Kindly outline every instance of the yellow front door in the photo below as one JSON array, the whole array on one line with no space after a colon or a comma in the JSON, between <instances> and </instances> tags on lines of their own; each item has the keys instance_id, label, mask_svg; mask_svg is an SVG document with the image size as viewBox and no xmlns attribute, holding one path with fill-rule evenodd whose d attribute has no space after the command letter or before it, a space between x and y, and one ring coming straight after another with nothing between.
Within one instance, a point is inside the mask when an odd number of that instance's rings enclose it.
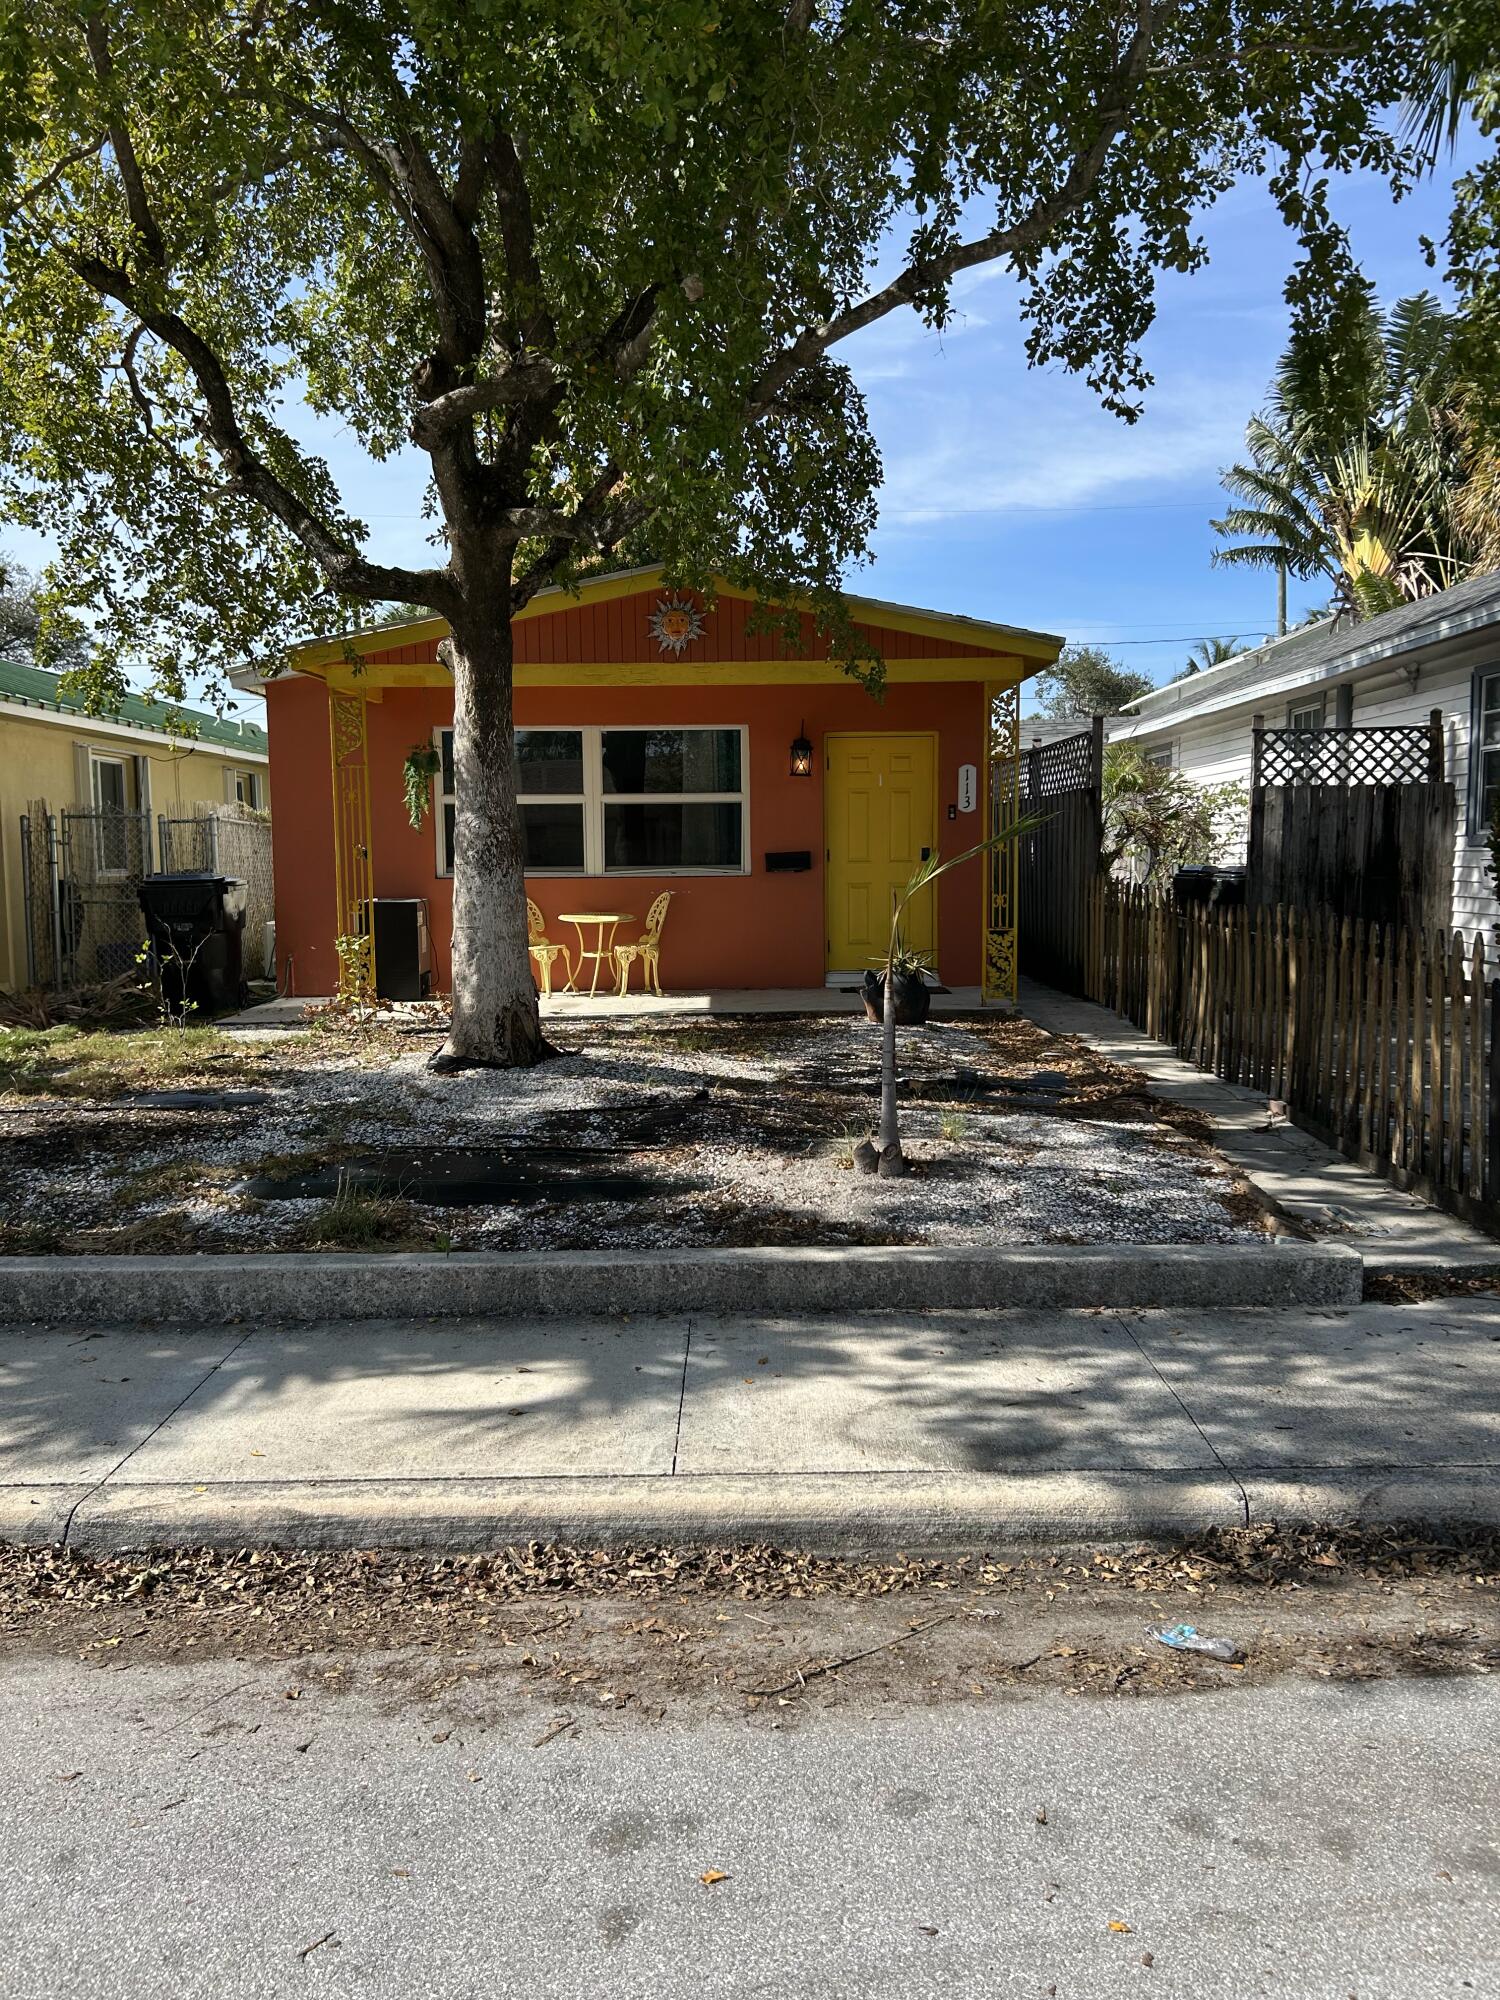
<instances>
[{"instance_id":1,"label":"yellow front door","mask_svg":"<svg viewBox=\"0 0 1500 2000\"><path fill-rule=\"evenodd\" d=\"M859 972L885 956L889 940L893 891L901 890L935 840L935 736L880 733L826 737L826 786L827 970L842 973ZM913 898L903 920L903 938L909 949L932 953L936 943L932 890Z\"/></svg>"}]
</instances>

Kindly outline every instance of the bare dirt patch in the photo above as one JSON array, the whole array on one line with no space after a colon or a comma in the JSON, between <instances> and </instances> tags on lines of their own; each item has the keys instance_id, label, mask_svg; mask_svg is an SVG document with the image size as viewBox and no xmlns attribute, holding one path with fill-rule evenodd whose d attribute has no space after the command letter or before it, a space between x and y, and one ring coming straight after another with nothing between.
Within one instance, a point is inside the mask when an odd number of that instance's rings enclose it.
<instances>
[{"instance_id":1,"label":"bare dirt patch","mask_svg":"<svg viewBox=\"0 0 1500 2000\"><path fill-rule=\"evenodd\" d=\"M902 1031L898 1058L910 1177L880 1182L853 1171L853 1147L874 1123L878 1032L858 1016L589 1021L555 1029L563 1058L532 1072L429 1074L433 1032L387 1025L254 1040L205 1032L31 1039L0 1058L0 1251L14 1254L280 1248L551 1248L681 1245L1240 1241L1263 1236L1270 1219L1191 1115L1152 1099L1139 1076L1028 1022L974 1016ZM494 1198L438 1192L490 1160Z\"/></svg>"},{"instance_id":2,"label":"bare dirt patch","mask_svg":"<svg viewBox=\"0 0 1500 2000\"><path fill-rule=\"evenodd\" d=\"M1287 1674L1346 1682L1402 1675L1484 1675L1500 1667L1500 1536L1436 1536L1424 1530L1279 1532L1265 1525L1173 1548L1115 1548L882 1564L833 1561L767 1548L581 1550L535 1547L447 1559L415 1554L173 1551L106 1560L54 1550L0 1549L0 1655L71 1654L103 1667L215 1658L285 1660L291 1697L338 1691L374 1674L395 1703L449 1704L462 1720L535 1709L540 1736L606 1719L656 1720L668 1711L751 1713L778 1724L839 1705L1012 1699L1038 1692L1117 1698L1253 1686ZM1147 1636L1149 1627L1186 1623L1233 1640L1244 1652L1238 1666L1171 1650Z\"/></svg>"}]
</instances>

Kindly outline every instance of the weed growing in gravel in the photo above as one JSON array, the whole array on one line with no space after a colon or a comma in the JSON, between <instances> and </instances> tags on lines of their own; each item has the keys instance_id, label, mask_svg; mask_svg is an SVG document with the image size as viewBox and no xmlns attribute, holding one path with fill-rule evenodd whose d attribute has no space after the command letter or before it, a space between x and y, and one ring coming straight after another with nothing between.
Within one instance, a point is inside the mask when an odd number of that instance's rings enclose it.
<instances>
[{"instance_id":1,"label":"weed growing in gravel","mask_svg":"<svg viewBox=\"0 0 1500 2000\"><path fill-rule=\"evenodd\" d=\"M19 1029L0 1030L0 1093L109 1099L141 1090L196 1085L222 1086L254 1077L256 1051L208 1027L197 1027L85 1033L66 1025L43 1030Z\"/></svg>"}]
</instances>

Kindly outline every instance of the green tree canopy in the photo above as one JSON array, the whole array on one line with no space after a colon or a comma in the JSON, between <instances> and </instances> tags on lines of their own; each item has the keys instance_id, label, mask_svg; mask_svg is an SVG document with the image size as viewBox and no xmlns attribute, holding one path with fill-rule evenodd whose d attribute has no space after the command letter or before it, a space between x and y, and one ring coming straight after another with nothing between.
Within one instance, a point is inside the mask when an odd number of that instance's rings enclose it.
<instances>
[{"instance_id":1,"label":"green tree canopy","mask_svg":"<svg viewBox=\"0 0 1500 2000\"><path fill-rule=\"evenodd\" d=\"M1055 664L1037 677L1035 685L1042 713L1051 717L1114 715L1128 703L1151 690L1154 684L1147 675L1130 670L1102 647L1085 644L1065 645Z\"/></svg>"},{"instance_id":2,"label":"green tree canopy","mask_svg":"<svg viewBox=\"0 0 1500 2000\"><path fill-rule=\"evenodd\" d=\"M1133 742L1119 742L1106 746L1103 772L1104 866L1111 870L1121 859L1131 864L1139 879L1151 884L1178 867L1220 861L1243 835L1250 794L1234 782L1209 787L1192 781L1174 768L1149 760Z\"/></svg>"},{"instance_id":3,"label":"green tree canopy","mask_svg":"<svg viewBox=\"0 0 1500 2000\"><path fill-rule=\"evenodd\" d=\"M510 618L535 592L644 532L680 583L722 572L765 595L809 600L855 671L879 678L843 621L839 582L869 546L880 461L840 344L900 308L942 327L957 274L996 261L1015 276L1031 360L1077 371L1126 419L1138 411L1158 273L1193 271L1206 255L1196 218L1242 176L1263 174L1300 247L1294 297L1310 313L1348 282L1348 254L1329 207L1335 177L1356 167L1402 182L1419 158L1395 116L1427 54L1403 0L1053 0L786 0L784 7L667 0L0 0L0 251L7 308L0 334L0 506L57 538L43 610L89 607L99 681L145 666L165 692L247 663L274 671L294 635L367 623L370 604L417 603L448 619L455 691L454 1058L528 1062L542 1052L526 950L520 827L511 784ZM411 447L431 555L404 566L373 555L358 480L342 491L309 438L308 412L339 426L377 462Z\"/></svg>"},{"instance_id":4,"label":"green tree canopy","mask_svg":"<svg viewBox=\"0 0 1500 2000\"><path fill-rule=\"evenodd\" d=\"M53 618L47 644L42 639L43 597L36 578L25 567L0 553L0 660L13 660L64 671L77 670L88 664L89 652L87 633L75 622Z\"/></svg>"}]
</instances>

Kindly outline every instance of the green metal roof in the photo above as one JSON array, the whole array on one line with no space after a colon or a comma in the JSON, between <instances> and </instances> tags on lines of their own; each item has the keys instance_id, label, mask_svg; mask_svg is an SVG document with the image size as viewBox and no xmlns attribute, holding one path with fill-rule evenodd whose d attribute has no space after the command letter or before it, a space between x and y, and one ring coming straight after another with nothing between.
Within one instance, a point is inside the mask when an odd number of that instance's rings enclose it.
<instances>
[{"instance_id":1,"label":"green metal roof","mask_svg":"<svg viewBox=\"0 0 1500 2000\"><path fill-rule=\"evenodd\" d=\"M91 716L80 696L62 690L59 675L24 663L0 661L0 700L77 716L83 721L103 721L127 725L169 736L193 738L206 745L264 757L268 752L268 734L256 724L219 717L210 712L156 702L137 695L127 695L110 712Z\"/></svg>"}]
</instances>

